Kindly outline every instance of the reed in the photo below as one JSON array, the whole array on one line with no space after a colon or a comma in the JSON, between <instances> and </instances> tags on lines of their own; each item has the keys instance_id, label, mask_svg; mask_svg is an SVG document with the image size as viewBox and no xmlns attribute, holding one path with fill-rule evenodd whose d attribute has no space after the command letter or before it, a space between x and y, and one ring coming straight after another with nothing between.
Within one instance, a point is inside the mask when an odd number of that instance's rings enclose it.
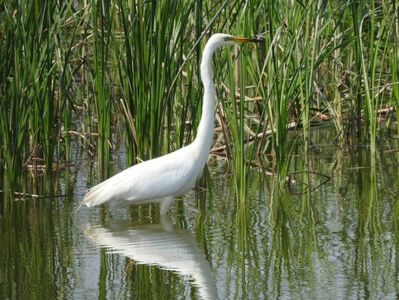
<instances>
[{"instance_id":1,"label":"reed","mask_svg":"<svg viewBox=\"0 0 399 300\"><path fill-rule=\"evenodd\" d=\"M226 139L228 147L228 152L232 158L232 171L235 181L235 187L237 202L245 200L245 171L246 165L244 147L244 113L243 115L244 107L244 97L240 96L237 102L236 93L238 89L237 84L241 87L243 86L242 82L243 78L241 77L239 83L236 82L235 73L233 70L233 64L230 52L226 51L224 56L226 61L228 62L227 69L222 71L229 73L229 84L227 87L228 93L224 93L219 97L223 99L221 102L222 113L226 121L226 126L223 126L225 130L224 135ZM240 68L239 74L244 76L244 71ZM240 58L239 66L242 67L242 59Z\"/></svg>"},{"instance_id":2,"label":"reed","mask_svg":"<svg viewBox=\"0 0 399 300\"><path fill-rule=\"evenodd\" d=\"M387 18L384 15L385 11L384 7L376 7L374 2L372 2L367 12L360 21L359 26L359 32L362 33L365 31L364 35L359 35L357 41L361 53L360 57L361 71L361 76L364 87L364 104L363 108L365 117L365 122L372 154L375 155L376 150L378 122L378 114L377 110L381 107L382 101L382 95L381 90L383 86L382 81L383 75L386 71L384 67L389 41L386 37L388 30ZM366 48L363 41L364 37L369 41L368 47Z\"/></svg>"},{"instance_id":3,"label":"reed","mask_svg":"<svg viewBox=\"0 0 399 300\"><path fill-rule=\"evenodd\" d=\"M109 65L111 47L112 29L112 24L114 9L111 1L94 1L92 4L92 23L93 55L93 64L92 79L94 102L96 109L98 140L97 146L98 162L98 169L101 178L105 178L109 171L110 146L112 145L111 134L111 120L113 104L112 94L111 90L112 86L112 79L110 75L113 73Z\"/></svg>"},{"instance_id":4,"label":"reed","mask_svg":"<svg viewBox=\"0 0 399 300\"><path fill-rule=\"evenodd\" d=\"M260 49L250 46L242 47L234 59L226 52L215 56L215 77L219 99L229 99L221 104L226 120L225 143L241 190L245 190L248 161L257 160L263 154L274 154L273 160L266 159L266 166L275 172L282 184L290 166L290 150L296 136L303 140L305 153L311 142L308 132L322 114L335 125L337 137L350 137L356 141L369 143L374 154L379 134L384 130L377 110L398 105L397 3L393 2L376 2L370 1L338 3L321 1L295 2L256 1L249 3L234 1L215 3L211 1L140 1L126 2L118 0L94 1L80 6L74 1L43 1L1 2L0 46L0 131L2 142L0 154L2 176L15 183L26 166L44 165L48 174L57 163L70 160L71 132L83 137L82 149L92 152L91 141L98 142L95 151L101 176L106 178L113 151L124 140L129 164L164 154L191 142L195 136L200 114L202 89L198 71L201 53L208 31L247 35L261 34L266 42ZM289 124L294 124L296 135L289 137ZM226 90L220 82L229 82Z\"/></svg>"},{"instance_id":5,"label":"reed","mask_svg":"<svg viewBox=\"0 0 399 300\"><path fill-rule=\"evenodd\" d=\"M176 72L184 61L184 51L190 43L190 17L194 9L194 5L172 1L152 2L144 2L138 1L137 5L128 6L123 1L119 1L119 21L121 25L122 36L118 50L118 75L122 84L122 99L127 127L127 141L130 158L146 159L158 156L167 152L174 148L174 143L177 139L172 136L180 136L180 143L183 143L183 135L189 104L182 96L192 99L190 95L193 91L190 85L190 90L186 95L184 85L181 92L176 93L177 85L172 84L174 77L178 75L183 84L186 79ZM194 74L192 67L186 70L190 77ZM175 118L177 109L181 114L182 118ZM174 16L171 23L170 16ZM182 109L176 108L176 104Z\"/></svg>"},{"instance_id":6,"label":"reed","mask_svg":"<svg viewBox=\"0 0 399 300\"><path fill-rule=\"evenodd\" d=\"M38 164L44 164L50 173L54 156L58 158L61 152L58 142L60 136L62 121L63 98L60 92L61 81L59 77L58 67L61 57L57 54L66 52L64 41L60 40L59 33L63 19L54 19L52 15L59 15L65 11L67 4L59 6L53 1L47 1L43 3L39 1L23 1L19 4L11 3L3 3L2 41L1 54L4 63L1 64L1 77L0 92L2 151L3 161L2 165L6 171L8 180L14 185L21 174L22 169L28 165L35 169Z\"/></svg>"}]
</instances>

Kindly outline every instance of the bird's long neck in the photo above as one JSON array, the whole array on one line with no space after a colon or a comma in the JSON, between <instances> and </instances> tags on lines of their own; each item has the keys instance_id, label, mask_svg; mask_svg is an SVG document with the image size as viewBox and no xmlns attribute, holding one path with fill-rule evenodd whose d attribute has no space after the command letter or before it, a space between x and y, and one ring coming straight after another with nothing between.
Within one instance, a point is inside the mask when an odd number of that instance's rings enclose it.
<instances>
[{"instance_id":1,"label":"bird's long neck","mask_svg":"<svg viewBox=\"0 0 399 300\"><path fill-rule=\"evenodd\" d=\"M215 86L212 79L212 57L215 49L214 49L208 45L204 49L202 60L200 68L201 75L201 79L204 87L203 104L202 109L202 115L197 132L197 136L194 142L201 145L201 153L205 156L204 159L207 159L212 142L213 138L214 120L214 113L215 91Z\"/></svg>"}]
</instances>

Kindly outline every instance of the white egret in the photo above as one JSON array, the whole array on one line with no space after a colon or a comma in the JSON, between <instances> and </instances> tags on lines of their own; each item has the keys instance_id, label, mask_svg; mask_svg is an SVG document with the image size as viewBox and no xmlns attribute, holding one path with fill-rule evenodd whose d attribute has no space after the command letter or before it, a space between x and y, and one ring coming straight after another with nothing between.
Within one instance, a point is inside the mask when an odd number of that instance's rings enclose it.
<instances>
[{"instance_id":1,"label":"white egret","mask_svg":"<svg viewBox=\"0 0 399 300\"><path fill-rule=\"evenodd\" d=\"M88 207L96 206L104 203L125 200L131 204L160 203L160 214L166 214L175 197L183 195L193 188L197 178L202 172L204 166L207 161L213 138L214 118L215 86L212 79L212 56L216 49L237 43L252 42L261 42L260 39L247 38L218 33L211 36L204 49L200 68L201 78L204 88L202 114L195 140L190 144L178 150L168 154L133 166L119 173L90 189L85 196L81 205L85 204Z\"/></svg>"}]
</instances>

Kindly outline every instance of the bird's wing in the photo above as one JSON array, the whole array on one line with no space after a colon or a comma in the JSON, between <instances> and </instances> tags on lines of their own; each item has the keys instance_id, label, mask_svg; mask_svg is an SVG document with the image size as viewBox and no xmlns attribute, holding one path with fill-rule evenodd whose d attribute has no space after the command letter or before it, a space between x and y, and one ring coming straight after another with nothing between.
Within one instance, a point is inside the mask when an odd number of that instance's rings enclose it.
<instances>
[{"instance_id":1,"label":"bird's wing","mask_svg":"<svg viewBox=\"0 0 399 300\"><path fill-rule=\"evenodd\" d=\"M189 189L195 180L198 173L195 166L195 160L189 147L185 147L176 151L161 157L147 161L131 167L121 172L101 183L91 188L85 196L81 205L85 204L90 207L112 200L128 200L136 203L147 200L179 195L184 190Z\"/></svg>"}]
</instances>

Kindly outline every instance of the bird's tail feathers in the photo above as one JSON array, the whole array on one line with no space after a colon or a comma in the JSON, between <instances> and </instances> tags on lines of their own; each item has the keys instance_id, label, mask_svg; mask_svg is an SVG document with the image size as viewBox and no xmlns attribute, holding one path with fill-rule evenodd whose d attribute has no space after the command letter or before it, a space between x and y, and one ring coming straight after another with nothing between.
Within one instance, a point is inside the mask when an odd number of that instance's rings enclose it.
<instances>
[{"instance_id":1,"label":"bird's tail feathers","mask_svg":"<svg viewBox=\"0 0 399 300\"><path fill-rule=\"evenodd\" d=\"M112 196L112 195L109 194L109 189L107 189L107 181L105 181L89 189L81 203L79 205L76 211L79 211L82 206L85 205L88 207L97 206L106 202L110 200Z\"/></svg>"}]
</instances>

